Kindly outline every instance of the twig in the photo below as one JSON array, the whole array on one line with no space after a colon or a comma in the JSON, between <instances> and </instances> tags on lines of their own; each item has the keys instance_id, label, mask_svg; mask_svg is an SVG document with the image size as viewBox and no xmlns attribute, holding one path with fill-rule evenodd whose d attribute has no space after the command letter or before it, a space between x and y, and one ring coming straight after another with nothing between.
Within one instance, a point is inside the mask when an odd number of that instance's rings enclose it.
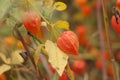
<instances>
[{"instance_id":1,"label":"twig","mask_svg":"<svg viewBox=\"0 0 120 80\"><path fill-rule=\"evenodd\" d=\"M67 72L66 69L64 72L68 79L69 80L71 80L70 76Z\"/></svg>"},{"instance_id":2,"label":"twig","mask_svg":"<svg viewBox=\"0 0 120 80\"><path fill-rule=\"evenodd\" d=\"M66 68L68 69L68 72L66 70L67 74L70 79L70 80L75 80L74 77L72 76L72 72L69 64L68 63ZM69 73L69 74L68 74Z\"/></svg>"},{"instance_id":3,"label":"twig","mask_svg":"<svg viewBox=\"0 0 120 80\"><path fill-rule=\"evenodd\" d=\"M27 57L28 55L31 60L36 70L36 67L34 63L34 60L29 50L28 49L22 36L17 28L17 27L23 25L21 24L16 24L14 28L14 29L16 32L16 33L23 44L24 47L27 52Z\"/></svg>"},{"instance_id":4,"label":"twig","mask_svg":"<svg viewBox=\"0 0 120 80\"><path fill-rule=\"evenodd\" d=\"M44 43L41 41L30 33L28 31L28 33L32 38L36 40L40 43Z\"/></svg>"},{"instance_id":5,"label":"twig","mask_svg":"<svg viewBox=\"0 0 120 80\"><path fill-rule=\"evenodd\" d=\"M87 53L83 53L85 54L81 54L77 56L71 55L69 55L69 59L76 60L81 60L79 59L88 60L93 60L93 61L97 59L96 56L91 55Z\"/></svg>"},{"instance_id":6,"label":"twig","mask_svg":"<svg viewBox=\"0 0 120 80\"><path fill-rule=\"evenodd\" d=\"M112 49L111 41L110 41L109 28L109 24L108 20L107 11L105 5L105 0L101 0L103 12L104 20L105 28L106 32L106 36L107 40L108 48L111 58L111 60L114 72L113 75L114 80L120 80L118 79L117 78L116 71L116 67L115 60L114 56L112 52L113 52Z\"/></svg>"},{"instance_id":7,"label":"twig","mask_svg":"<svg viewBox=\"0 0 120 80\"><path fill-rule=\"evenodd\" d=\"M49 76L50 80L52 79L53 75L49 68L49 65L46 58L45 57L41 52L40 54L40 58L42 61L43 65L47 72Z\"/></svg>"},{"instance_id":8,"label":"twig","mask_svg":"<svg viewBox=\"0 0 120 80\"><path fill-rule=\"evenodd\" d=\"M97 12L97 20L98 24L97 22L98 26L98 29L100 37L100 45L102 56L101 56L103 67L102 69L103 73L103 80L107 80L107 72L106 67L104 54L105 52L105 44L103 34L102 22L101 15L101 5L100 0L97 0L97 9L98 7Z\"/></svg>"},{"instance_id":9,"label":"twig","mask_svg":"<svg viewBox=\"0 0 120 80\"><path fill-rule=\"evenodd\" d=\"M35 64L34 60L27 46L26 45L24 40L17 27L19 27L23 24L20 23L18 24L16 24L14 28L15 31L22 43L27 53L26 55L30 58L31 61L34 66L35 70L37 70L37 68ZM39 72L40 77L43 78L42 74Z\"/></svg>"}]
</instances>

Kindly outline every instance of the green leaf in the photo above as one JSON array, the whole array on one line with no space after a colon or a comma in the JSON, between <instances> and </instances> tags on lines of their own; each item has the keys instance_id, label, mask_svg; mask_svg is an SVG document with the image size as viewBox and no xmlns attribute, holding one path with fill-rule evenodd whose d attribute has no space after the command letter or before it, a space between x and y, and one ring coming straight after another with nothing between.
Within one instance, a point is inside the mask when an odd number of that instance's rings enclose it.
<instances>
[{"instance_id":1,"label":"green leaf","mask_svg":"<svg viewBox=\"0 0 120 80\"><path fill-rule=\"evenodd\" d=\"M50 19L53 14L53 8L49 7L50 8L46 8L42 14L47 18L49 19L49 17Z\"/></svg>"},{"instance_id":2,"label":"green leaf","mask_svg":"<svg viewBox=\"0 0 120 80\"><path fill-rule=\"evenodd\" d=\"M2 19L9 9L11 5L11 4L10 0L0 0L0 21Z\"/></svg>"},{"instance_id":3,"label":"green leaf","mask_svg":"<svg viewBox=\"0 0 120 80\"><path fill-rule=\"evenodd\" d=\"M14 20L11 18L7 18L6 21L6 25L10 27L10 28L14 26L16 24L15 20Z\"/></svg>"},{"instance_id":4,"label":"green leaf","mask_svg":"<svg viewBox=\"0 0 120 80\"><path fill-rule=\"evenodd\" d=\"M17 21L21 22L22 20L21 21L21 16L22 12L20 11L18 7L16 8L12 8L9 12L11 16L13 16L15 21ZM13 19L13 18L12 17L12 19Z\"/></svg>"}]
</instances>

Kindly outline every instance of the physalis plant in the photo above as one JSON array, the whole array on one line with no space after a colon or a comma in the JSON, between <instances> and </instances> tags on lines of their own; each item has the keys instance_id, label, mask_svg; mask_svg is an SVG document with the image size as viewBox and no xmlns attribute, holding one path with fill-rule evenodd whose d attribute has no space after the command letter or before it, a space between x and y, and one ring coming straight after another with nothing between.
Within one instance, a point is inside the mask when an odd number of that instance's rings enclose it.
<instances>
[{"instance_id":1,"label":"physalis plant","mask_svg":"<svg viewBox=\"0 0 120 80\"><path fill-rule=\"evenodd\" d=\"M50 17L54 11L64 11L67 9L67 5L65 3L61 2L55 2L52 0L50 0L50 5L49 2L42 0L40 2L40 8L37 8L38 6L34 0L25 0L25 3L23 0L23 2L25 5L25 9L21 11L21 21L16 18L15 16L11 15L12 19L13 19L16 21L13 33L16 38L20 40L18 43L18 47L19 45L21 49L19 50L17 50L11 53L11 57L9 58L8 58L4 55L0 54L0 56L4 63L0 68L0 74L2 74L7 71L11 69L13 66L18 65L23 65L23 64L25 60L24 56L26 56L30 59L34 66L36 71L39 71L39 67L38 66L40 63L41 60L44 67L45 65L45 69L48 70L48 74L50 74L49 70L48 69L51 64L52 68L56 71L54 72L59 75L59 80L63 80L63 79L67 80L70 79L74 80L74 75L72 71L68 62L69 58L69 55L79 56L79 41L77 36L76 33L75 33L69 29L70 25L69 25L68 21L63 20L51 21L51 17ZM22 32L20 32L19 28L20 28L23 27L26 32L26 34L33 40L28 41L24 38ZM82 74L84 71L81 72L77 71L78 69L74 70L79 74L80 73ZM73 62L74 67L78 67L75 62L74 64ZM19 54L21 53L24 53L24 55ZM49 9L51 9L50 11L46 11ZM78 65L82 63L80 62L79 62ZM47 9L45 9L41 8L43 7ZM83 68L85 64L83 63ZM47 6L44 5L48 4L47 5ZM32 50L30 49L31 47L32 49ZM30 54L33 53L35 54ZM46 59L46 63L45 61ZM47 68L46 66L47 64Z\"/></svg>"},{"instance_id":2,"label":"physalis plant","mask_svg":"<svg viewBox=\"0 0 120 80\"><path fill-rule=\"evenodd\" d=\"M39 48L38 46L37 50L34 55L35 64L36 64L37 66L40 53L46 53L44 54L48 56L48 61L57 72L60 75L58 76L62 76L63 73L66 72L66 66L69 66L68 62L69 56L70 55L79 55L78 48L79 50L79 43L77 35L73 32L74 31L69 30L69 23L66 21L64 21L60 20L55 22L57 23L52 23L43 16L39 10L37 10L36 6L29 0L28 1L32 7L33 6L36 9L34 10L29 10L23 13L23 16L22 21L26 30L39 41ZM61 2L56 2L52 4L53 8L53 9L59 11L63 11L67 9L67 5L65 3ZM42 32L44 27L46 31L47 29L49 34L50 32L50 36L54 36L48 39L44 39L44 42L42 38L46 38L41 36L43 36ZM41 24L44 22L46 25ZM45 45L45 49L44 47ZM41 46L42 45L44 46Z\"/></svg>"}]
</instances>

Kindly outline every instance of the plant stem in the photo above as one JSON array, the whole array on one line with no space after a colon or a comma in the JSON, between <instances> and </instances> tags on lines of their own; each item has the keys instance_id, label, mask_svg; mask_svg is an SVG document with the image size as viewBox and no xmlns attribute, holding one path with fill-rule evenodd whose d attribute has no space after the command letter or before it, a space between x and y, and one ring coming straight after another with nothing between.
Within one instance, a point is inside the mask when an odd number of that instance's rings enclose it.
<instances>
[{"instance_id":1,"label":"plant stem","mask_svg":"<svg viewBox=\"0 0 120 80\"><path fill-rule=\"evenodd\" d=\"M37 68L34 61L33 57L30 52L26 44L25 43L24 39L23 38L18 29L18 27L19 27L23 24L20 23L18 24L16 24L14 28L15 31L22 43L27 53L26 55L29 57L36 71L37 69ZM43 78L43 76L41 72L39 70L38 72L41 78Z\"/></svg>"},{"instance_id":2,"label":"plant stem","mask_svg":"<svg viewBox=\"0 0 120 80\"><path fill-rule=\"evenodd\" d=\"M41 41L30 33L28 31L28 33L32 38L36 40L40 43L42 44L44 42ZM34 40L34 42L35 42L35 41Z\"/></svg>"},{"instance_id":3,"label":"plant stem","mask_svg":"<svg viewBox=\"0 0 120 80\"><path fill-rule=\"evenodd\" d=\"M105 5L105 0L101 0L103 12L104 20L105 28L107 41L109 53L110 53L111 59L112 64L114 73L113 72L113 76L114 80L119 80L117 78L116 71L116 67L114 55L112 52L112 47L110 39L110 37L109 33L110 35L109 30L109 24L108 20L107 11Z\"/></svg>"},{"instance_id":4,"label":"plant stem","mask_svg":"<svg viewBox=\"0 0 120 80\"><path fill-rule=\"evenodd\" d=\"M36 4L31 1L32 0L27 0L34 9L39 13L41 17L47 24L49 28L51 34L54 36L55 40L57 40L57 37L55 33L53 25L44 17L40 11L36 8Z\"/></svg>"},{"instance_id":5,"label":"plant stem","mask_svg":"<svg viewBox=\"0 0 120 80\"><path fill-rule=\"evenodd\" d=\"M73 76L72 75L72 71L69 64L68 63L67 67L69 74L70 80L75 80Z\"/></svg>"},{"instance_id":6,"label":"plant stem","mask_svg":"<svg viewBox=\"0 0 120 80\"><path fill-rule=\"evenodd\" d=\"M103 33L102 25L101 12L101 5L100 0L97 0L97 20L98 24L97 22L98 25L98 29L100 37L100 45L102 56L101 56L103 67L102 69L103 73L103 80L107 80L107 72L106 67L104 54L105 52L105 45L104 38L102 33Z\"/></svg>"},{"instance_id":7,"label":"plant stem","mask_svg":"<svg viewBox=\"0 0 120 80\"><path fill-rule=\"evenodd\" d=\"M81 54L77 56L71 55L69 55L69 59L74 60L80 60L81 59L86 60L90 60L95 61L97 59L96 56L92 55L88 53L83 53L85 54Z\"/></svg>"},{"instance_id":8,"label":"plant stem","mask_svg":"<svg viewBox=\"0 0 120 80\"><path fill-rule=\"evenodd\" d=\"M23 44L24 47L27 52L27 57L28 55L31 60L36 70L36 67L34 63L34 60L29 50L28 49L22 36L17 28L17 27L23 25L21 24L16 24L15 28L14 26L14 31L15 29L17 36L18 34L19 38Z\"/></svg>"},{"instance_id":9,"label":"plant stem","mask_svg":"<svg viewBox=\"0 0 120 80\"><path fill-rule=\"evenodd\" d=\"M41 14L37 8L36 9L35 3L32 2L32 0L27 0L36 11L38 11L43 20L49 25L50 25L49 21Z\"/></svg>"},{"instance_id":10,"label":"plant stem","mask_svg":"<svg viewBox=\"0 0 120 80\"><path fill-rule=\"evenodd\" d=\"M46 73L47 72L50 79L51 80L52 80L53 74L50 70L49 68L49 64L45 56L44 56L41 52L39 56L42 62L45 69L46 69Z\"/></svg>"}]
</instances>

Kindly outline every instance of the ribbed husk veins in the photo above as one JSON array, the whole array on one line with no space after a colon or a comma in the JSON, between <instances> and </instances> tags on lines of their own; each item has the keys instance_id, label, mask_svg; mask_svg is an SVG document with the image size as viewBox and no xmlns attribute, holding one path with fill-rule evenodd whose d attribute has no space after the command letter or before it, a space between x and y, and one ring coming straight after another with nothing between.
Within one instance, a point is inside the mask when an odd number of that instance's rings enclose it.
<instances>
[{"instance_id":1,"label":"ribbed husk veins","mask_svg":"<svg viewBox=\"0 0 120 80\"><path fill-rule=\"evenodd\" d=\"M66 31L61 35L60 36L57 41L57 44L59 48L63 51L68 54L78 55L79 43L78 39L75 33L71 31Z\"/></svg>"}]
</instances>

